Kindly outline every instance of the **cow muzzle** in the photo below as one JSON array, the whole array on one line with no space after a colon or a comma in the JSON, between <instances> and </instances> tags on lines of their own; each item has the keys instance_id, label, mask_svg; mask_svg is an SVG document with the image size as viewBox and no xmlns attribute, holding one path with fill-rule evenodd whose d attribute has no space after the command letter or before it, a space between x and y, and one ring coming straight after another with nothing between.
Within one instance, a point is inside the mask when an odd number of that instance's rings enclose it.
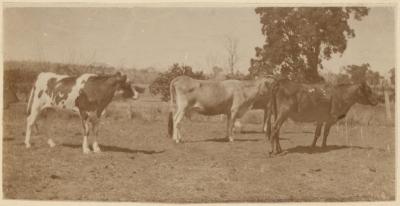
<instances>
[{"instance_id":1,"label":"cow muzzle","mask_svg":"<svg viewBox=\"0 0 400 206\"><path fill-rule=\"evenodd\" d=\"M368 100L370 104L370 105L374 106L378 105L379 102L377 98L369 98Z\"/></svg>"},{"instance_id":2,"label":"cow muzzle","mask_svg":"<svg viewBox=\"0 0 400 206\"><path fill-rule=\"evenodd\" d=\"M135 100L139 99L139 93L135 91L133 96L132 97L133 100Z\"/></svg>"}]
</instances>

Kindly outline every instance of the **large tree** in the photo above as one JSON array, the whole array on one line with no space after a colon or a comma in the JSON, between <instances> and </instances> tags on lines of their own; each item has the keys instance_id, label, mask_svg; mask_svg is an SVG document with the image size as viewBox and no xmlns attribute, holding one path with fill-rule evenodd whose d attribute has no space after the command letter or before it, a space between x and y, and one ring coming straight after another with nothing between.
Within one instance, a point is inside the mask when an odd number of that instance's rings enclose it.
<instances>
[{"instance_id":1,"label":"large tree","mask_svg":"<svg viewBox=\"0 0 400 206\"><path fill-rule=\"evenodd\" d=\"M345 51L348 39L355 37L355 33L348 23L349 19L361 20L364 16L368 15L369 9L362 7L290 7L259 7L254 10L260 17L260 22L262 25L262 34L266 37L264 46L256 48L256 58L251 60L251 66L249 70L252 74L266 70L270 74L272 69L277 68L283 69L286 74L289 70L292 73L299 74L299 78L310 81L316 81L320 79L317 69L322 68L321 63L322 59L330 59L332 55L336 53L341 54Z\"/></svg>"}]
</instances>

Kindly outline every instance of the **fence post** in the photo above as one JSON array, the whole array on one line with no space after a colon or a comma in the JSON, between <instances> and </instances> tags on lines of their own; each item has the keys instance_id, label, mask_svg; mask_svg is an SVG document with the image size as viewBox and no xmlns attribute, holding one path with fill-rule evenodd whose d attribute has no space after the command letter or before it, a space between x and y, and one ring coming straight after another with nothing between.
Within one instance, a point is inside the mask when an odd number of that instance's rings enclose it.
<instances>
[{"instance_id":1,"label":"fence post","mask_svg":"<svg viewBox=\"0 0 400 206\"><path fill-rule=\"evenodd\" d=\"M387 118L388 120L392 120L392 117L390 109L390 105L389 96L386 90L384 92L385 100L386 112Z\"/></svg>"},{"instance_id":2,"label":"fence post","mask_svg":"<svg viewBox=\"0 0 400 206\"><path fill-rule=\"evenodd\" d=\"M388 93L386 87L384 89L384 96L385 102L386 114L387 120L390 121L392 120L392 115L390 109L390 102Z\"/></svg>"},{"instance_id":3,"label":"fence post","mask_svg":"<svg viewBox=\"0 0 400 206\"><path fill-rule=\"evenodd\" d=\"M348 118L346 115L345 120L345 131L346 141L346 145L348 145L349 141L349 139L348 134L349 136L348 131Z\"/></svg>"}]
</instances>

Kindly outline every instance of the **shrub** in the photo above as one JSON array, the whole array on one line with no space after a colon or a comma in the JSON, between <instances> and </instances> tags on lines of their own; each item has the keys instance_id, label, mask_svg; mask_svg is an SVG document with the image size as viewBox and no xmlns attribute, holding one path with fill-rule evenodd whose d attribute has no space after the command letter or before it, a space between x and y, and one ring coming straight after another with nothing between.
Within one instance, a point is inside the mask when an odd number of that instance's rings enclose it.
<instances>
[{"instance_id":1,"label":"shrub","mask_svg":"<svg viewBox=\"0 0 400 206\"><path fill-rule=\"evenodd\" d=\"M202 71L198 72L193 72L192 68L189 66L184 66L186 65L180 66L179 64L175 64L167 71L159 74L157 78L153 81L149 87L150 93L154 95L161 95L161 100L164 101L169 101L170 97L170 95L169 86L172 80L177 77L183 75L189 76L195 79L206 79L206 77Z\"/></svg>"}]
</instances>

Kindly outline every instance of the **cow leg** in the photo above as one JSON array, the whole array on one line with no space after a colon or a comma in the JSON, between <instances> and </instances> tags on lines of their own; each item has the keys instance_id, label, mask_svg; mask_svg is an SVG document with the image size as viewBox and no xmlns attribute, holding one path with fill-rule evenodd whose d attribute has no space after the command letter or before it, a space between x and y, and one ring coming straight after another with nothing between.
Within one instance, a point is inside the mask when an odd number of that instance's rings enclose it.
<instances>
[{"instance_id":1,"label":"cow leg","mask_svg":"<svg viewBox=\"0 0 400 206\"><path fill-rule=\"evenodd\" d=\"M280 144L280 139L279 141L280 137L280 129L279 127L277 134L276 132L276 135L274 139L273 138L276 152L275 154L278 154L282 152L282 150ZM280 128L281 126L282 126L281 124ZM271 139L270 140L271 142Z\"/></svg>"},{"instance_id":2,"label":"cow leg","mask_svg":"<svg viewBox=\"0 0 400 206\"><path fill-rule=\"evenodd\" d=\"M173 140L177 143L179 143L181 138L180 132L180 128L181 124L180 123L184 116L184 111L180 111L178 110L175 114L174 119L174 123L173 127L174 125L173 136Z\"/></svg>"},{"instance_id":3,"label":"cow leg","mask_svg":"<svg viewBox=\"0 0 400 206\"><path fill-rule=\"evenodd\" d=\"M271 116L269 112L268 112L267 116L268 115L265 123L266 125L266 130L265 130L267 137L268 135L268 140L272 139L271 138Z\"/></svg>"},{"instance_id":4,"label":"cow leg","mask_svg":"<svg viewBox=\"0 0 400 206\"><path fill-rule=\"evenodd\" d=\"M316 126L314 139L311 145L311 147L315 147L317 141L321 134L321 130L323 123L321 122L317 122L317 126Z\"/></svg>"},{"instance_id":5,"label":"cow leg","mask_svg":"<svg viewBox=\"0 0 400 206\"><path fill-rule=\"evenodd\" d=\"M233 132L234 122L235 124L237 114L234 111L233 113L229 115L227 119L228 119L227 126L227 135L230 142L233 142L234 141Z\"/></svg>"},{"instance_id":6,"label":"cow leg","mask_svg":"<svg viewBox=\"0 0 400 206\"><path fill-rule=\"evenodd\" d=\"M237 119L234 124L233 129L233 133L241 133L242 131L243 124L242 126L240 119Z\"/></svg>"},{"instance_id":7,"label":"cow leg","mask_svg":"<svg viewBox=\"0 0 400 206\"><path fill-rule=\"evenodd\" d=\"M241 107L236 107L231 109L230 120L228 123L228 137L230 142L232 142L234 141L233 134L233 130L235 126L236 121L242 117L249 109L249 107L245 107L239 108Z\"/></svg>"},{"instance_id":8,"label":"cow leg","mask_svg":"<svg viewBox=\"0 0 400 206\"><path fill-rule=\"evenodd\" d=\"M264 111L263 123L263 127L262 132L267 132L268 128L267 119L269 119L268 116L269 118L269 113L266 108Z\"/></svg>"},{"instance_id":9,"label":"cow leg","mask_svg":"<svg viewBox=\"0 0 400 206\"><path fill-rule=\"evenodd\" d=\"M27 118L27 123L25 139L24 143L25 143L26 148L30 148L31 146L30 142L32 129L35 124L36 121L40 113L41 109L39 106L34 105L33 104L29 115ZM35 106L37 107L34 107Z\"/></svg>"},{"instance_id":10,"label":"cow leg","mask_svg":"<svg viewBox=\"0 0 400 206\"><path fill-rule=\"evenodd\" d=\"M328 145L326 145L328 134L329 136L330 129L332 125L333 124L327 123L326 122L324 129L324 134L323 138L322 147L326 147Z\"/></svg>"},{"instance_id":11,"label":"cow leg","mask_svg":"<svg viewBox=\"0 0 400 206\"><path fill-rule=\"evenodd\" d=\"M226 121L227 125L226 130L226 137L229 141L230 139L230 128L232 123L230 122L232 121L231 118L231 113L227 113L226 116Z\"/></svg>"},{"instance_id":12,"label":"cow leg","mask_svg":"<svg viewBox=\"0 0 400 206\"><path fill-rule=\"evenodd\" d=\"M44 118L40 120L45 122L44 123L47 127L47 129L43 132L45 136L47 139L47 144L48 144L50 148L52 148L56 146L55 142L53 140L51 135L54 135L52 128L52 121L54 118L54 116L53 115L49 115L49 112L44 112L47 114L43 115L41 114L45 111L43 109L40 116ZM34 125L34 126L38 131L37 126L37 120Z\"/></svg>"},{"instance_id":13,"label":"cow leg","mask_svg":"<svg viewBox=\"0 0 400 206\"><path fill-rule=\"evenodd\" d=\"M83 133L84 133L82 145L83 153L86 154L90 153L90 150L88 146L88 141L89 131L90 127L88 118L87 114L83 115L81 113L81 118L83 129Z\"/></svg>"},{"instance_id":14,"label":"cow leg","mask_svg":"<svg viewBox=\"0 0 400 206\"><path fill-rule=\"evenodd\" d=\"M174 127L173 132L173 140L177 143L179 143L181 139L180 128L181 124L181 120L182 120L185 114L185 110L186 104L185 107L181 108L183 107L178 108L174 116L174 120L173 127Z\"/></svg>"},{"instance_id":15,"label":"cow leg","mask_svg":"<svg viewBox=\"0 0 400 206\"><path fill-rule=\"evenodd\" d=\"M40 133L39 128L36 120L34 126L34 127L36 131L34 132L37 134L39 134Z\"/></svg>"},{"instance_id":16,"label":"cow leg","mask_svg":"<svg viewBox=\"0 0 400 206\"><path fill-rule=\"evenodd\" d=\"M47 142L50 147L55 147L56 145L52 139L53 138L48 138L48 141Z\"/></svg>"},{"instance_id":17,"label":"cow leg","mask_svg":"<svg viewBox=\"0 0 400 206\"><path fill-rule=\"evenodd\" d=\"M98 144L97 139L98 135L98 131L99 127L98 128L100 121L99 123L99 118L95 117L93 117L92 121L91 119L92 127L92 131L94 139L92 146L93 147L93 151L96 153L101 152L101 150Z\"/></svg>"},{"instance_id":18,"label":"cow leg","mask_svg":"<svg viewBox=\"0 0 400 206\"><path fill-rule=\"evenodd\" d=\"M272 134L271 133L271 138L269 138L270 144L270 155L272 155L280 153L282 151L280 146L279 139L279 135L280 129L287 118L288 117L287 112L281 112L283 113L279 114L277 119L275 122Z\"/></svg>"}]
</instances>

